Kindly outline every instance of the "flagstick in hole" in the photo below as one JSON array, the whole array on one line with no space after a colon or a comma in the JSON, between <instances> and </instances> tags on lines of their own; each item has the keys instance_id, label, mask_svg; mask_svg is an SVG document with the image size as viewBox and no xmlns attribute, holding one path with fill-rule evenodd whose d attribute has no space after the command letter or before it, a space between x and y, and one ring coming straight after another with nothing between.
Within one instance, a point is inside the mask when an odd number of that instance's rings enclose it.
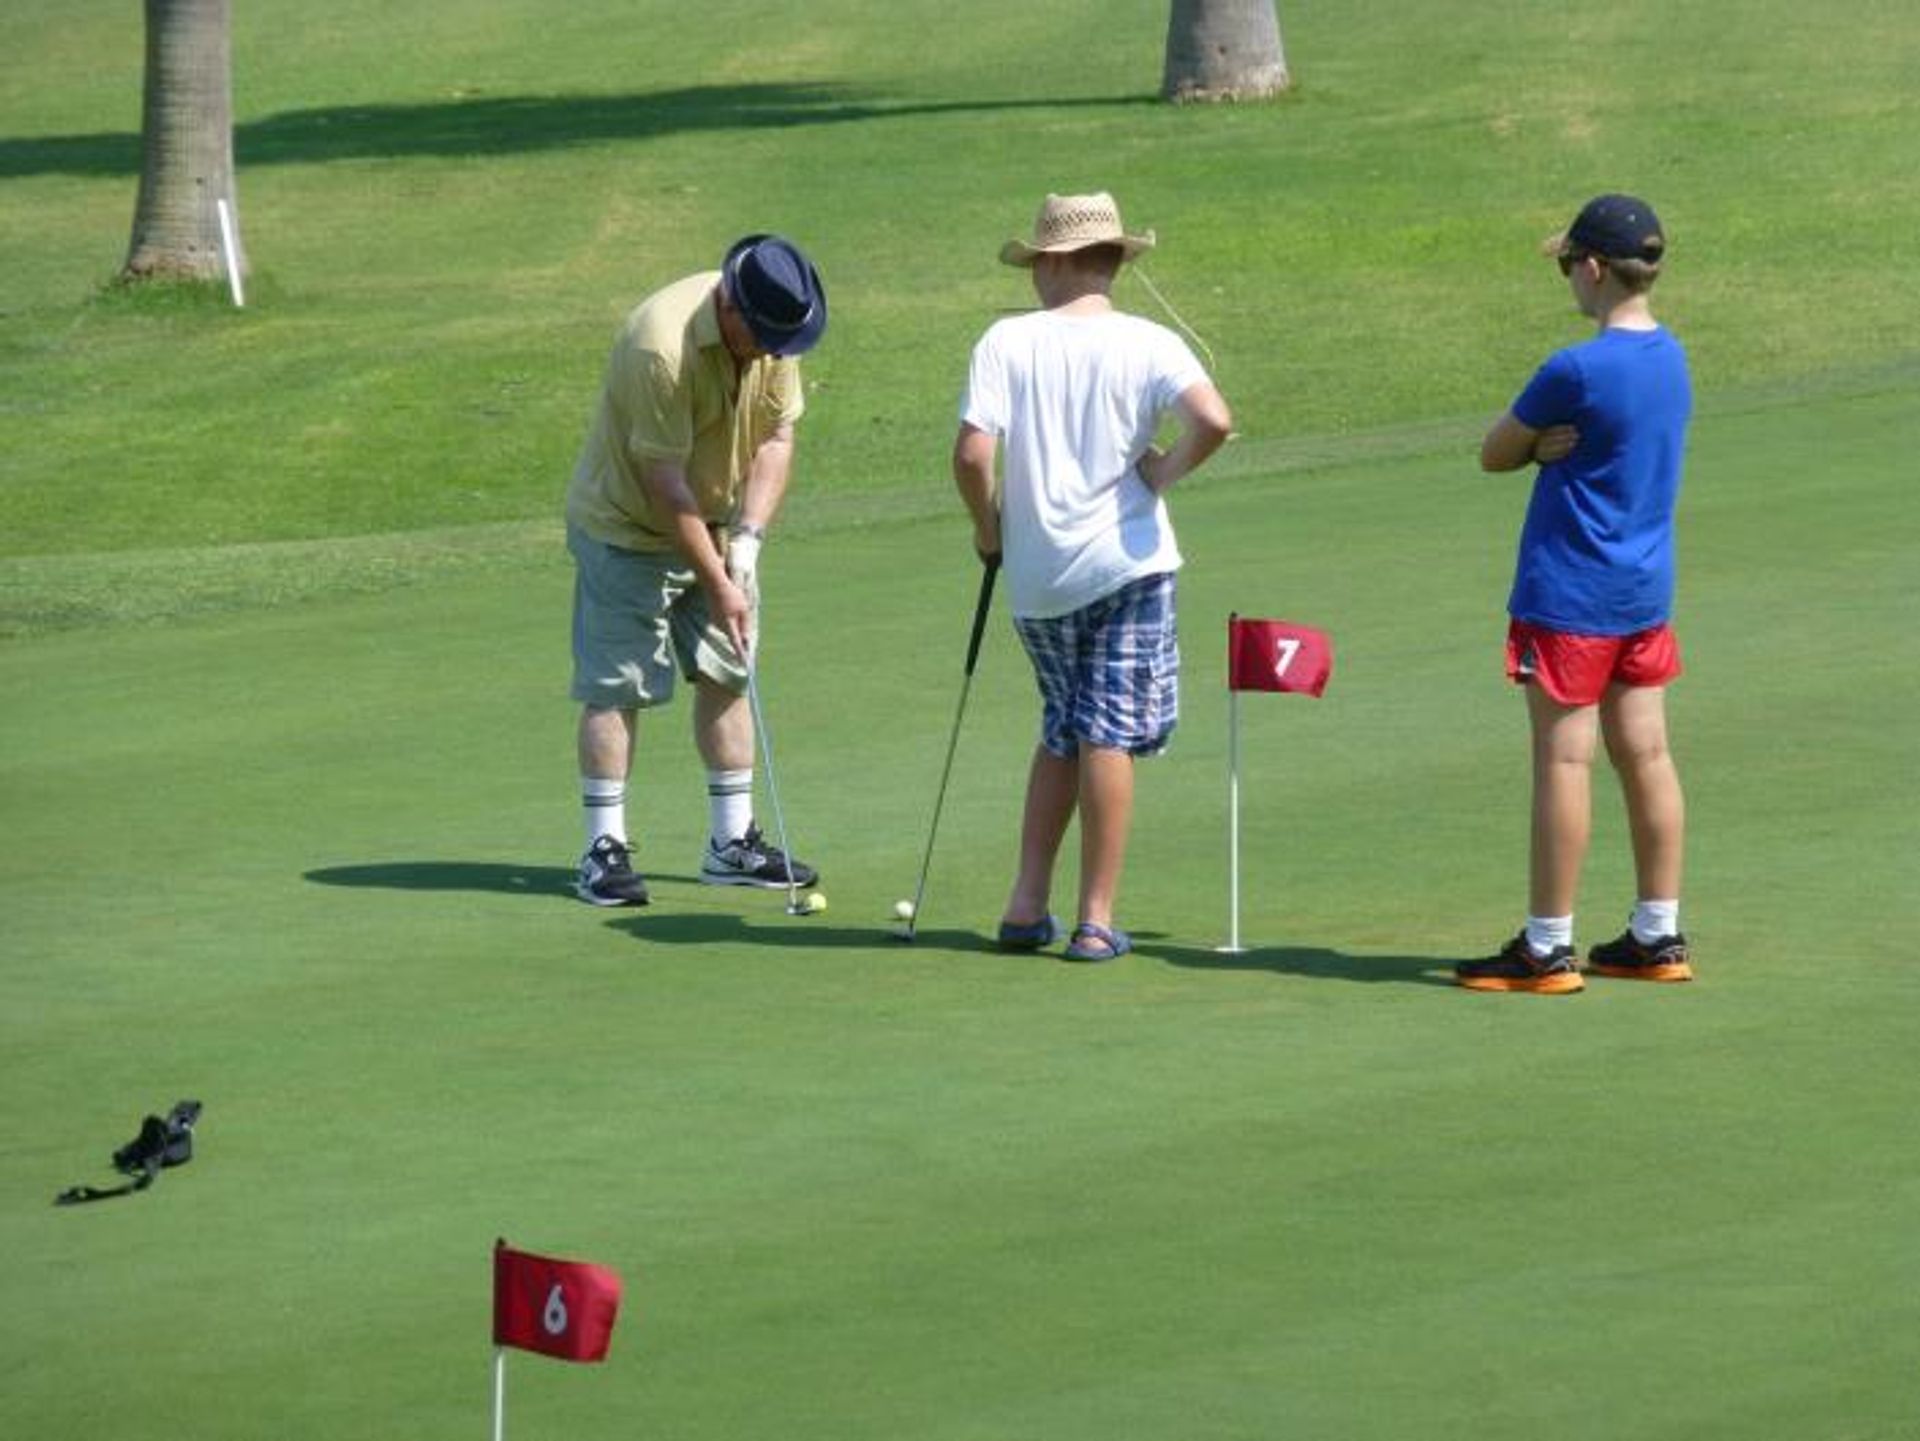
<instances>
[{"instance_id":1,"label":"flagstick in hole","mask_svg":"<svg viewBox=\"0 0 1920 1441\"><path fill-rule=\"evenodd\" d=\"M1227 942L1214 949L1223 954L1243 954L1246 949L1241 943L1240 931L1239 778L1239 689L1230 685L1229 698L1228 796L1229 834L1229 932Z\"/></svg>"},{"instance_id":2,"label":"flagstick in hole","mask_svg":"<svg viewBox=\"0 0 1920 1441\"><path fill-rule=\"evenodd\" d=\"M506 1347L497 1344L494 1348L493 1383L493 1441L504 1441L505 1431L505 1397Z\"/></svg>"},{"instance_id":3,"label":"flagstick in hole","mask_svg":"<svg viewBox=\"0 0 1920 1441\"><path fill-rule=\"evenodd\" d=\"M1323 694L1333 663L1331 637L1323 631L1281 620L1247 619L1231 613L1228 622L1229 745L1228 749L1229 841L1229 934L1227 943L1214 949L1223 954L1244 954L1240 930L1239 765L1239 692L1246 690L1299 693L1318 698Z\"/></svg>"},{"instance_id":4,"label":"flagstick in hole","mask_svg":"<svg viewBox=\"0 0 1920 1441\"><path fill-rule=\"evenodd\" d=\"M508 1347L526 1350L566 1362L593 1363L605 1361L623 1290L618 1275L607 1267L517 1251L497 1239L493 1255L493 1441L505 1441L505 1354Z\"/></svg>"}]
</instances>

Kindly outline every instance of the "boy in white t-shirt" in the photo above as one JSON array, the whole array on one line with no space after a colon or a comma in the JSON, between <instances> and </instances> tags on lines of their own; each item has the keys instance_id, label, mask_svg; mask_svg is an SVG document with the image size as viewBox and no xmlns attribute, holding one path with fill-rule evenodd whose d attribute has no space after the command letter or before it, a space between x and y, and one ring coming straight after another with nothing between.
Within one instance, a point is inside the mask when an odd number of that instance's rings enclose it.
<instances>
[{"instance_id":1,"label":"boy in white t-shirt","mask_svg":"<svg viewBox=\"0 0 1920 1441\"><path fill-rule=\"evenodd\" d=\"M1165 327L1115 310L1109 295L1121 265L1154 245L1154 235L1127 236L1111 195L1048 196L1036 218L1033 242L1010 240L999 253L1003 263L1029 269L1043 309L996 322L974 349L953 460L956 484L973 519L976 549L983 559L1001 558L1017 630L1032 662L1043 701L1042 733L1032 761L1023 819L1019 870L998 931L1003 947L1036 950L1059 937L1049 902L1054 859L1076 809L1081 821L1081 872L1077 919L1064 954L1073 960L1105 960L1130 950L1130 938L1114 922L1114 905L1130 827L1135 757L1163 751L1178 716L1174 573L1182 563L1163 495L1221 446L1232 428L1228 406L1186 344ZM1162 452L1152 440L1169 412L1181 425L1177 442ZM1001 483L996 484L996 459L1004 445Z\"/></svg>"}]
</instances>

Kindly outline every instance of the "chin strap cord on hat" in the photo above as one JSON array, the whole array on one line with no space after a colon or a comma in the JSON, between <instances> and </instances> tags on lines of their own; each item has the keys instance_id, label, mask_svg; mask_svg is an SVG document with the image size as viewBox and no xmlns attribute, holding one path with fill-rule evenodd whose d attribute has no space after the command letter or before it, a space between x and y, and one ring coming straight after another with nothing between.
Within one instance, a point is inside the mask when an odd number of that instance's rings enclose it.
<instances>
[{"instance_id":1,"label":"chin strap cord on hat","mask_svg":"<svg viewBox=\"0 0 1920 1441\"><path fill-rule=\"evenodd\" d=\"M133 1194L149 1187L162 1169L185 1164L193 1155L193 1129L203 1107L198 1100L178 1101L166 1117L147 1115L136 1137L111 1155L114 1168L131 1179L113 1187L72 1186L57 1194L56 1205L70 1205Z\"/></svg>"},{"instance_id":2,"label":"chin strap cord on hat","mask_svg":"<svg viewBox=\"0 0 1920 1441\"><path fill-rule=\"evenodd\" d=\"M1207 366L1210 373L1217 370L1217 363L1213 352L1204 340L1179 314L1147 274L1137 260L1128 268L1145 286L1166 313L1206 357Z\"/></svg>"}]
</instances>

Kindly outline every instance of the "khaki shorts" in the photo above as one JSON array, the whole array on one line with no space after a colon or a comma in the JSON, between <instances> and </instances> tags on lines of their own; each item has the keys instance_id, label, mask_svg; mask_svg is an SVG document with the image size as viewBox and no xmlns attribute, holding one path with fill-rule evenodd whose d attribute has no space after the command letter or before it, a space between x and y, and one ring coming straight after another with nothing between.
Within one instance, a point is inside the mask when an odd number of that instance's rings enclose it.
<instances>
[{"instance_id":1,"label":"khaki shorts","mask_svg":"<svg viewBox=\"0 0 1920 1441\"><path fill-rule=\"evenodd\" d=\"M713 624L693 570L677 555L633 551L601 542L569 525L567 545L577 564L572 627L572 698L590 706L623 710L648 708L667 702L673 694L676 672L690 680L702 677L738 695L747 689L747 669L725 631Z\"/></svg>"}]
</instances>

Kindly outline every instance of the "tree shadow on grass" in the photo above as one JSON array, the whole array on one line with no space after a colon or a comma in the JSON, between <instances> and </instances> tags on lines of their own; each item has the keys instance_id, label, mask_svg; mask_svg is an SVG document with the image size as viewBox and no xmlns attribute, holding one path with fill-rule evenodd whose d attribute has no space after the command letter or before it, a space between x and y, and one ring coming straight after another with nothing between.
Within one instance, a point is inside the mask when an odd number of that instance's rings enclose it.
<instances>
[{"instance_id":1,"label":"tree shadow on grass","mask_svg":"<svg viewBox=\"0 0 1920 1441\"><path fill-rule=\"evenodd\" d=\"M1152 94L1006 101L890 101L828 83L761 83L733 85L700 85L626 94L484 96L467 92L436 102L323 107L282 112L233 127L237 167L383 158L520 154L614 141L636 141L692 132L781 128L962 112L1158 104ZM0 138L0 178L53 174L136 176L142 167L141 138L135 131Z\"/></svg>"},{"instance_id":2,"label":"tree shadow on grass","mask_svg":"<svg viewBox=\"0 0 1920 1441\"><path fill-rule=\"evenodd\" d=\"M1137 952L1183 968L1220 971L1263 971L1311 979L1370 984L1453 986L1452 966L1457 958L1358 955L1319 947L1291 945L1248 947L1243 953L1231 954L1209 949L1151 943L1137 945Z\"/></svg>"},{"instance_id":3,"label":"tree shadow on grass","mask_svg":"<svg viewBox=\"0 0 1920 1441\"><path fill-rule=\"evenodd\" d=\"M506 863L446 861L412 861L323 868L303 873L306 880L328 886L433 892L469 892L524 895L575 900L573 888L577 873L572 867L514 865ZM649 879L691 882L693 878L650 874Z\"/></svg>"}]
</instances>

